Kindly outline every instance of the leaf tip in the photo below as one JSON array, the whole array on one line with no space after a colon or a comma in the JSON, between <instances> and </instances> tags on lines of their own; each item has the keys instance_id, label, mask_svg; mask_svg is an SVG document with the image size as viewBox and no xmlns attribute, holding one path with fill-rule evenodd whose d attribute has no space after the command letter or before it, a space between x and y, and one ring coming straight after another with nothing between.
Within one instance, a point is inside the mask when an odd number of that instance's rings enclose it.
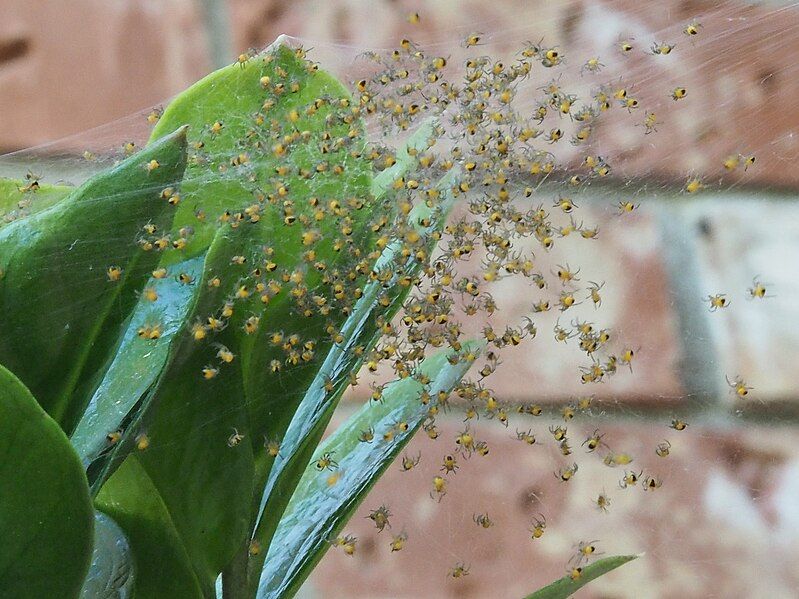
<instances>
[{"instance_id":1,"label":"leaf tip","mask_svg":"<svg viewBox=\"0 0 799 599\"><path fill-rule=\"evenodd\" d=\"M265 51L271 51L276 50L282 47L285 47L292 50L296 48L297 44L296 38L294 38L286 34L281 34L270 44L265 49Z\"/></svg>"}]
</instances>

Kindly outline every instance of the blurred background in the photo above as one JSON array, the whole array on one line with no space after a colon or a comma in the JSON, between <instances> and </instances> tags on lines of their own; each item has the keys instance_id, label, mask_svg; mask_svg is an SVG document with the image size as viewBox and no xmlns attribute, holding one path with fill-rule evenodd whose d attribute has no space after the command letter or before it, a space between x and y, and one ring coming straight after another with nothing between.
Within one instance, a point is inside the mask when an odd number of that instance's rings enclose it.
<instances>
[{"instance_id":1,"label":"blurred background","mask_svg":"<svg viewBox=\"0 0 799 599\"><path fill-rule=\"evenodd\" d=\"M449 443L463 427L463 410L457 407L437 420L447 446L419 435L406 454L423 456L419 467L407 473L391 467L345 531L360 538L355 557L331 550L302 592L304 598L519 597L563 574L578 541L595 541L604 553L643 553L640 559L589 585L580 597L799 597L799 302L799 80L795 58L799 49L799 8L786 3L753 2L548 0L438 0L434 2L377 0L2 0L0 7L0 141L0 170L22 175L29 157L79 157L86 146L146 138L145 114L216 67L285 33L300 39L311 58L348 81L358 76L357 53L396 46L404 36L458 62L465 34L481 32L487 54L513 53L527 40L562 47L577 67L559 83L590 89L580 76L579 65L591 56L600 55L609 78L628 84L664 121L651 137L611 118L601 126L599 153L615 164L613 181L588 193L587 209L602 233L594 244L578 244L543 260L552 270L565 256L591 280L608 282L603 291L602 323L637 353L632 374L587 389L578 380L574 350L555 342L549 328L541 324L537 341L517 353L507 352L492 382L496 395L510 406L540 404L545 413L537 418L512 412L508 429L495 420L476 424L492 452L463 464L441 504L430 499L430 482ZM516 440L515 431L531 429L543 441L550 425L562 424L559 409L590 393L592 406L568 423L571 438L584 440L598 427L612 450L635 455L634 470L657 474L664 486L651 493L618 487L625 467L609 468L596 456L574 448L581 472L566 486L552 474L564 461L554 443L529 446ZM509 323L529 309L530 290L513 277L493 291ZM644 50L653 43L676 42L675 52L656 69L643 60L622 61L614 47L628 39ZM366 515L382 504L391 506L393 533L405 530L409 538L403 552L389 552L390 532L378 533ZM757 156L748 172L722 178L724 157L738 153ZM630 198L643 205L623 226L613 205ZM338 412L338 423L362 400L369 387L360 384ZM726 292L731 307L711 314L704 297ZM660 91L684 84L690 95L679 107ZM704 193L688 197L681 191L689 175L703 179ZM548 527L542 539L531 540L528 527L543 513ZM753 388L743 400L727 384L739 376ZM446 574L458 561L470 566L470 576L454 581ZM766 285L768 298L747 298L755 277ZM472 521L476 513L488 513L496 525L485 530ZM69 160L63 160L57 177L79 179ZM667 438L672 445L668 458L657 457L653 448ZM600 491L612 499L606 513L595 507ZM701 33L691 40L681 30L694 21ZM673 417L690 423L685 432L669 429ZM582 320L593 316L593 306L584 304L575 313Z\"/></svg>"}]
</instances>

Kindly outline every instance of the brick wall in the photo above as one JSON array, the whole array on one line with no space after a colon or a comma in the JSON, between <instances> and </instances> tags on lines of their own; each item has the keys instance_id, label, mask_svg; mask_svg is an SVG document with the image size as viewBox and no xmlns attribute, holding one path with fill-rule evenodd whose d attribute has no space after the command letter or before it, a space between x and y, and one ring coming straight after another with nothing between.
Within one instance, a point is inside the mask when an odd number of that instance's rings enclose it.
<instances>
[{"instance_id":1,"label":"brick wall","mask_svg":"<svg viewBox=\"0 0 799 599\"><path fill-rule=\"evenodd\" d=\"M404 474L393 466L347 529L362 538L354 559L331 550L312 579L313 595L323 597L516 597L561 574L576 541L597 539L603 552L646 552L645 557L589 587L584 597L793 597L798 584L794 567L799 526L794 508L799 468L795 426L778 427L774 415L796 418L799 298L799 207L792 201L799 178L797 83L794 60L799 12L767 6L694 1L637 2L444 0L432 3L379 0L231 0L233 46L238 50L265 45L282 32L306 39L315 59L345 76L354 76L350 61L360 48L393 46L403 36L434 43L458 60L457 40L481 22L499 53L531 37L575 49L575 63L599 52L610 74L641 82L636 93L654 105L662 122L656 143L612 118L597 133L620 173L632 180L642 212L622 222L610 209L621 187L599 192L584 214L601 227L597 241L565 240L566 253L542 257L539 267L548 271L565 258L588 279L607 281L600 311L586 303L563 316L596 319L638 350L633 373L621 372L612 382L587 388L577 379L575 351L551 338L557 313L539 322L539 339L507 355L492 383L504 402L536 401L557 406L577 394L596 393L594 408L569 425L574 446L600 426L613 450L635 454L634 468L662 476L665 485L653 493L617 487L624 468L607 468L599 457L574 448L581 472L566 486L551 474L563 461L546 428L559 420L549 411L538 420L513 414L508 430L493 422L478 422L479 434L493 446L488 458L472 457L453 478L449 495L438 505L428 497L429 483L462 424L457 410L441 418L442 437L436 444L418 437L408 453L424 452L419 469ZM4 0L0 9L0 150L12 150L51 141L119 118L166 99L209 70L211 61L197 1ZM639 58L624 63L601 48L625 33L646 47L652 40L677 41L679 51L655 69ZM395 527L409 531L408 549L390 556L386 531L378 535L364 516L384 501L392 506ZM537 292L503 281L494 293L502 306L497 323L517 321ZM724 156L738 152L758 155L756 166L740 181L714 188ZM688 171L702 173L711 184L705 197L689 201L677 192ZM691 92L679 111L669 99L657 101L654 90L681 84ZM742 376L755 388L745 403L729 394L723 377ZM764 302L746 301L746 289L757 274L775 294ZM730 293L730 309L710 315L701 298L716 292ZM550 526L543 540L531 541L526 529L537 514L545 512ZM446 581L446 570L459 560L471 564L471 575L461 581ZM702 36L688 42L679 29L695 17L703 22ZM540 441L533 448L515 440L515 429L532 428ZM667 428L672 416L690 414L691 426L681 434ZM475 512L488 512L497 524L486 532L471 522ZM607 515L590 502L604 488L613 500ZM655 457L654 446L667 437L673 445L669 458ZM410 10L420 10L423 22L413 27L403 19ZM567 83L586 87L575 71ZM771 417L770 426L751 423Z\"/></svg>"}]
</instances>

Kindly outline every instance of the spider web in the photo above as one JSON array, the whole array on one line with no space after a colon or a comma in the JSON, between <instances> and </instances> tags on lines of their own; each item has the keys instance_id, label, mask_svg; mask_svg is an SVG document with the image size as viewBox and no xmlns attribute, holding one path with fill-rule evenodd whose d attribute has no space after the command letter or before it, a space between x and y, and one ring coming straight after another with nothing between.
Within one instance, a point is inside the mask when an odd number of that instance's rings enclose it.
<instances>
[{"instance_id":1,"label":"spider web","mask_svg":"<svg viewBox=\"0 0 799 599\"><path fill-rule=\"evenodd\" d=\"M599 230L595 239L584 239L578 226L546 251L534 237L513 238L514 250L531 256L548 284L543 290L520 276L505 276L487 287L498 308L492 315L463 316L470 300L459 295L453 302L468 336L481 336L486 323L499 333L532 318L537 336L502 350L496 371L486 382L509 417L505 427L495 412L482 410L467 425L492 448L488 456L458 454L454 439L463 429L469 402L453 399L436 421L441 434L435 442L420 432L405 454L422 456L419 465L407 473L393 465L345 530L360 537L354 558L331 549L303 592L310 597L521 596L565 573L579 541L594 541L603 554L643 553L637 561L587 587L580 596L789 597L799 582L792 568L799 525L791 500L798 481L794 361L799 342L796 320L797 209L792 203L797 158L795 104L789 88L796 71L790 53L799 20L796 6L689 3L659 10L624 3L570 2L558 6L501 4L464 11L446 31L426 29L426 22L442 22L444 7L420 7L421 25L395 25L427 57L447 57L440 77L463 86L464 61L487 56L486 72L500 60L508 69L526 47L557 48L563 57L550 69L539 62L514 87L512 110L527 117L546 100L550 83L575 98L573 114L605 91L613 108L599 113L586 143L569 144L583 125L550 105L529 156L550 156L558 168L549 176L512 179L516 192L533 186L532 197L513 200L526 208L545 207L556 230L574 223ZM148 110L68 139L2 157L0 173L23 178L29 168L45 182L77 184L122 157L129 140L141 148L149 135ZM358 9L344 13L354 29L345 43L320 34L310 39L294 38L321 67L352 83L415 64L407 55L392 65L388 27L358 28ZM579 335L564 342L555 339L554 328L575 329L580 321L611 332L611 341L601 360L634 349L634 360L593 385L579 378L592 363L578 347ZM466 144L456 105L441 111L429 104L429 87L414 100L429 105L412 122L436 112L446 129L436 150L445 157ZM369 141L394 148L407 136L378 112L366 119ZM334 420L334 426L368 396L369 385L392 378L389 370L373 375L365 372ZM446 454L458 456L460 470L447 476L448 492L438 503L428 495ZM455 269L459 276L481 277L491 256L480 246ZM653 491L619 487L625 472L641 472L664 483ZM367 515L381 504L392 507L391 529L378 534ZM612 167L608 177L594 177L581 164L587 154ZM548 428L568 426L572 454L565 457ZM413 7L381 7L378 13L400 22ZM532 541L528 528L542 515L548 524L544 536ZM408 532L406 548L390 553L390 534ZM566 423L562 411L583 397L593 398ZM557 307L563 291L575 290L577 305L562 311ZM599 430L603 445L590 454L581 444ZM603 464L606 455L631 455L630 465ZM473 521L475 515L488 513L495 525L485 531ZM447 573L458 563L468 566L469 576L455 580ZM566 267L580 280L563 286L556 273ZM707 297L725 293L729 306L714 310ZM752 388L744 399L728 384L739 379ZM601 306L591 302L589 282L601 284ZM568 483L557 477L574 462L580 469ZM768 298L750 298L757 281L766 285ZM542 406L541 416L518 413L517 406ZM566 196L577 206L568 214L555 204ZM468 217L466 200L460 201L452 221ZM606 513L594 504L600 492L611 499ZM563 130L561 140L550 144L544 139L555 127ZM528 429L537 439L531 447L516 438ZM433 260L452 250L445 235ZM531 305L546 299L551 310L535 314ZM683 432L668 427L675 418L689 423ZM667 458L654 452L665 440L671 444ZM478 32L481 40L467 49L463 40ZM584 65L595 56L603 65L595 72ZM675 45L667 55L651 52L663 44ZM700 24L695 37L682 33L693 22ZM396 95L395 81L377 99ZM703 187L695 194L686 190L694 179ZM680 86L688 91L682 100L671 97ZM723 163L732 157L738 162L729 172ZM619 203L636 205L628 214Z\"/></svg>"}]
</instances>

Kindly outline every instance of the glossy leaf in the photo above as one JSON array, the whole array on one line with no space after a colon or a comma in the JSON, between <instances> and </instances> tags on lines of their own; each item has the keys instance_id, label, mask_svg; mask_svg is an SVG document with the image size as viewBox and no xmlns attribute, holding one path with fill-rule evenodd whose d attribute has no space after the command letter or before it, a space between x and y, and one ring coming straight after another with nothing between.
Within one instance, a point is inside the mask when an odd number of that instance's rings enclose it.
<instances>
[{"instance_id":1,"label":"glossy leaf","mask_svg":"<svg viewBox=\"0 0 799 599\"><path fill-rule=\"evenodd\" d=\"M126 470L126 476L115 474L102 487L97 499L124 506L129 518L117 520L129 534L137 554L150 552L143 543L147 538L137 540L124 521L136 518L136 502L129 497L137 484L145 485L172 528L181 552L187 556L201 592L208 594L217 576L246 537L251 506L253 465L250 444L243 442L231 447L229 441L234 430L246 431L247 422L240 359L221 365L215 355L219 349L208 341L196 342L185 325L173 343L173 357L148 395L138 417L128 427L118 450L124 454L135 436L147 435L148 446L128 456L121 468ZM241 251L249 242L247 229L220 229L206 257L202 279L193 282L199 289L198 297L185 323L193 323L219 311L231 291L230 286L210 287L207 282L218 275L233 285L238 281L238 268L231 266L231 257ZM233 341L246 317L242 309L214 339L236 350ZM209 363L219 366L219 376L206 380L201 372Z\"/></svg>"},{"instance_id":2,"label":"glossy leaf","mask_svg":"<svg viewBox=\"0 0 799 599\"><path fill-rule=\"evenodd\" d=\"M193 570L190 558L167 509L152 482L134 455L129 457L115 473L96 499L97 507L114 519L125 532L133 554L135 575L133 596L150 599L204 599L202 586Z\"/></svg>"},{"instance_id":3,"label":"glossy leaf","mask_svg":"<svg viewBox=\"0 0 799 599\"><path fill-rule=\"evenodd\" d=\"M375 175L372 181L372 193L375 199L391 193L393 182L400 177L402 177L417 166L418 155L426 151L436 143L436 130L439 124L438 119L431 117L424 120L414 131L403 145L396 152L396 163Z\"/></svg>"},{"instance_id":4,"label":"glossy leaf","mask_svg":"<svg viewBox=\"0 0 799 599\"><path fill-rule=\"evenodd\" d=\"M163 369L174 333L186 317L197 289L197 285L183 285L172 279L148 282L157 291L159 299L156 304L140 301L112 365L93 396L86 412L73 437L73 442L85 461L93 460L106 448L105 435L120 427ZM260 85L260 78L268 73L273 76L276 67L297 71L301 63L287 47L284 52L256 57L244 68L234 65L216 71L177 96L166 109L152 135L153 142L171 128L187 124L191 126L189 137L192 144L202 143L207 146L210 160L225 160L238 150L238 141L252 125L248 119L264 102L264 91ZM200 153L194 154L181 187L182 199L175 228L188 225L196 230L187 250L167 255L163 262L174 273L185 273L195 279L199 278L209 235L214 235L215 218L222 210L238 206L245 196L252 203L251 190L245 185L246 173L239 171L226 175L200 157ZM282 112L306 102L314 92L325 93L339 85L323 72L301 96L293 95L287 99L273 97ZM134 334L143 322L154 317L164 326L159 340L141 340ZM260 152L252 156L260 171L271 171L279 161L273 155ZM217 134L210 134L209 127L218 120L223 120L225 127ZM108 473L102 458L92 466L92 472ZM177 257L197 252L204 254L175 264ZM205 222L198 221L194 215L199 208L206 212ZM273 64L263 66L263 58L268 55L277 57Z\"/></svg>"},{"instance_id":5,"label":"glossy leaf","mask_svg":"<svg viewBox=\"0 0 799 599\"><path fill-rule=\"evenodd\" d=\"M48 597L77 597L89 566L92 550L94 513L85 476L79 460L58 424L45 413L25 386L5 368L0 369L0 482L0 596L22 599Z\"/></svg>"},{"instance_id":6,"label":"glossy leaf","mask_svg":"<svg viewBox=\"0 0 799 599\"><path fill-rule=\"evenodd\" d=\"M422 362L418 370L431 379L426 387L411 377L396 381L383 390L383 402L366 404L317 448L316 457L328 452L339 464L334 472L317 470L315 462L309 463L281 520L261 574L257 597L261 599L291 597L330 546L333 540L383 472L392 462L425 420L430 406L422 403L420 397L425 389L434 398L439 391L452 391L473 363L482 345L473 342L464 344L459 355L451 351L438 353ZM371 427L374 431L374 439L370 444L359 441L360 432ZM404 432L396 427L401 421L409 425ZM394 434L387 440L383 435L390 430ZM449 359L457 356L454 365Z\"/></svg>"},{"instance_id":7,"label":"glossy leaf","mask_svg":"<svg viewBox=\"0 0 799 599\"><path fill-rule=\"evenodd\" d=\"M16 220L24 218L48 208L66 197L74 188L70 186L38 183L38 188L25 189L32 182L5 178L0 178L0 228Z\"/></svg>"},{"instance_id":8,"label":"glossy leaf","mask_svg":"<svg viewBox=\"0 0 799 599\"><path fill-rule=\"evenodd\" d=\"M137 299L135 293L145 282L159 257L155 251L144 252L136 242L148 221L163 229L169 228L174 210L168 203L158 196L165 187L175 185L182 175L186 157L186 130L182 129L124 161L114 168L93 178L52 207L0 229L0 321L0 362L13 370L30 389L45 410L68 432L73 428L98 382L96 377L104 368L124 329L124 324ZM118 280L110 280L107 271L111 265L123 269ZM146 168L157 160L158 168Z\"/></svg>"},{"instance_id":9,"label":"glossy leaf","mask_svg":"<svg viewBox=\"0 0 799 599\"><path fill-rule=\"evenodd\" d=\"M235 300L232 317L220 317L220 309L244 285L255 289L252 270L263 270L265 242L274 248L273 260L281 266L278 272L259 275L260 284L276 281L303 263L302 229L284 224L284 213L270 202L259 203L259 219L239 218L232 212L253 205L255 183L271 189L276 166L290 166L290 172L312 168L325 157L345 165L341 174L315 173L312 179L290 178L291 200L308 213L311 194L344 199L350 195L368 199L371 167L368 161L351 156L350 150L364 144L362 132L351 138L350 147L323 155L318 145L330 108L322 106L314 115L296 119L296 126L312 133L309 143L301 139L280 159L271 151L273 142L256 144L247 134L258 126L251 118L267 100L275 105L266 115L269 119L283 119L288 132L296 127L285 115L290 109L306 106L318 97L349 99L345 88L326 73L310 71L291 48L278 44L266 53L252 58L247 65L223 68L185 91L166 109L152 137L178 123L191 123L190 146L204 146L192 158L181 188L183 213L179 213L175 226L190 222L196 233L187 253L202 252L225 209L231 224L218 230L205 261L203 279L197 282L199 296L186 321L189 325L208 322L209 315L224 319L224 330L208 331L208 339L197 343L185 329L172 343L170 362L147 394L97 481L113 470L115 461L129 450L134 435L147 434L149 448L128 459L138 461L167 510L203 591L208 592L217 573L231 559L233 549L247 546L252 504L253 450L263 454L263 436L269 427L288 422L301 396L293 388L305 389L316 364L299 365L284 376L273 375L267 367L272 359L286 360L283 350L266 342L275 326L302 333L303 338L320 338L327 319L300 316L287 292L265 300L257 293ZM332 218L319 225L321 239L313 246L317 256L335 263L331 246L339 224ZM260 81L265 75L275 80L278 66L300 87L296 94L263 88ZM363 243L369 209L354 215L353 242ZM123 492L112 476L102 491L108 498ZM249 334L242 327L251 316L266 324ZM217 355L222 345L236 356L230 364L221 363ZM305 285L316 288L321 275L310 268ZM218 376L205 380L201 373L207 365L218 369ZM339 135L345 134L350 126L326 128ZM243 442L229 446L233 433L242 434ZM206 226L194 217L197 209L204 210ZM232 165L243 152L248 156L244 164ZM220 286L207 286L217 276ZM218 120L217 133L211 129Z\"/></svg>"},{"instance_id":10,"label":"glossy leaf","mask_svg":"<svg viewBox=\"0 0 799 599\"><path fill-rule=\"evenodd\" d=\"M85 465L92 464L108 446L107 434L122 429L125 421L131 417L147 392L158 379L167 361L170 346L178 331L181 330L194 303L197 286L183 284L175 276L161 279L151 278L147 285L157 292L158 298L154 303L142 298L136 306L111 363L93 394L88 405L71 438L72 443ZM184 261L173 266L173 272L186 274L196 280L202 275L203 256ZM162 327L159 339L143 339L138 334L139 328L155 321ZM100 469L99 465L95 462L94 469Z\"/></svg>"},{"instance_id":11,"label":"glossy leaf","mask_svg":"<svg viewBox=\"0 0 799 599\"><path fill-rule=\"evenodd\" d=\"M90 568L82 587L81 594L81 599L128 599L132 596L135 577L133 556L128 541L120 527L108 516L100 512L95 512L94 542Z\"/></svg>"},{"instance_id":12,"label":"glossy leaf","mask_svg":"<svg viewBox=\"0 0 799 599\"><path fill-rule=\"evenodd\" d=\"M274 203L275 169L289 167L281 182L287 187L298 218L314 218L316 212L309 203L311 196L341 203L345 212L335 218L329 215L318 222L318 238L312 245L317 261L342 271L353 268L356 260L345 251L335 253L332 249L344 219L351 219L352 232L348 239L365 254L370 248L369 218L385 214L389 204L371 199L372 164L358 153L365 146L364 124L358 117L353 120L348 89L329 74L312 68L297 49L289 47L282 37L265 51L250 58L244 65L234 64L214 72L178 96L166 109L153 132L152 140L177 125L191 124L190 143L195 150L182 185L183 200L174 227L189 225L196 230L186 252L200 252L209 242L220 216L234 223L244 209L258 203L261 207L252 246L245 252L251 264L263 263L262 245L267 245L278 270L264 275L262 283L277 282L298 268L306 272L304 287L321 290L321 273L305 264L303 257L310 247L303 243L303 226L286 226L282 207ZM248 440L254 453L259 480L265 481L270 461L264 456L263 437L282 437L321 360L296 365L287 373L272 373L268 367L273 360L285 361L285 351L267 341L270 334L279 328L288 336L295 333L317 342L316 355L324 356L331 345L324 331L333 319L345 320L336 301L330 298L330 317L300 315L287 290L258 305L257 297L247 306L267 324L239 344L249 416ZM335 139L347 139L346 146L328 149L322 139L323 133ZM360 211L346 208L347 199L362 199L364 206ZM300 130L309 135L288 145L282 140ZM202 223L194 216L199 209L206 215ZM246 154L246 164L231 165ZM331 167L323 172L316 169L323 162ZM242 227L252 224L250 217L243 217ZM314 174L308 178L297 175L301 170ZM341 166L341 174L333 173L332 165ZM333 126L325 123L329 116L335 117ZM349 124L339 121L344 115L351 119ZM275 135L273 123L283 128ZM315 101L321 99L326 102L315 108ZM295 122L288 116L296 110Z\"/></svg>"},{"instance_id":13,"label":"glossy leaf","mask_svg":"<svg viewBox=\"0 0 799 599\"><path fill-rule=\"evenodd\" d=\"M277 155L272 147L280 141L270 136L272 121L291 125L291 130L320 132L329 109L322 109L310 116L304 114L293 124L288 119L288 113L296 109L304 112L305 107L319 98L350 99L350 94L346 87L324 70L309 71L308 63L287 44L287 38L281 36L271 46L242 65L238 62L213 72L181 93L168 105L151 134L151 141L158 139L175 128L187 124L191 126L189 137L194 153L186 172L182 191L183 200L175 220L175 228L191 226L195 232L186 249L186 256L199 253L208 247L215 233L218 217L226 211L239 211L254 203L254 181L265 188L274 177L276 167L289 165L295 173L298 167L314 168L323 157L308 144L300 144ZM367 198L371 177L371 169L366 161L352 156L347 151L328 154L345 166L345 180L327 173L316 173L310 182L292 175L285 180L298 207L310 195L341 197L342 185L346 185L348 194ZM299 234L282 226L281 245L293 246L284 251L277 247L279 257L297 258L293 253ZM364 139L362 130L348 150L362 148ZM247 163L232 167L230 161L246 153ZM292 83L299 83L299 91L277 91L278 84L288 89ZM346 134L348 129L332 128L331 134ZM199 222L195 215L197 210L204 211L205 219ZM263 85L263 78L268 78L271 83ZM282 77L277 72L282 69L286 76Z\"/></svg>"},{"instance_id":14,"label":"glossy leaf","mask_svg":"<svg viewBox=\"0 0 799 599\"><path fill-rule=\"evenodd\" d=\"M527 596L525 599L565 599L569 597L585 585L599 577L637 558L637 555L628 555L626 556L615 556L600 559L582 568L580 576L574 579L568 575Z\"/></svg>"},{"instance_id":15,"label":"glossy leaf","mask_svg":"<svg viewBox=\"0 0 799 599\"><path fill-rule=\"evenodd\" d=\"M313 378L281 443L281 452L269 476L269 481L258 511L263 512L267 498L281 473L287 469L287 462L299 456L295 480L290 484L288 496L282 506L269 506L282 511L308 460L297 451L301 445L316 445L345 386L345 379L351 370L357 369L362 360L356 359L351 350L357 345L365 346L365 354L375 340L378 314L390 321L410 291L410 286L402 287L395 283L403 275L414 277L423 265L412 259L400 268L396 263L400 243L394 242L383 251L374 268L390 267L396 269L391 281L385 285L373 280L365 286L363 294L341 328L343 341L332 347ZM382 172L373 180L372 193L377 199L390 192L392 182L406 173L412 166L415 160L409 152L410 147L420 152L430 147L436 119L428 119L413 134L397 153L397 164ZM407 220L422 233L426 234L443 226L443 218L427 230L419 224L419 220L430 213L424 205L417 205ZM436 186L449 198L447 187L452 184L452 176L447 176ZM390 305L385 309L377 304L380 292L388 293ZM337 382L337 390L330 395L324 388L326 379ZM312 433L318 429L318 436ZM274 516L279 519L279 512Z\"/></svg>"},{"instance_id":16,"label":"glossy leaf","mask_svg":"<svg viewBox=\"0 0 799 599\"><path fill-rule=\"evenodd\" d=\"M384 250L374 268L378 270L389 268L393 274L386 284L371 280L366 286L352 313L341 329L343 341L331 349L310 385L281 443L280 452L274 462L261 499L253 538L264 550L269 546L276 528L297 484L329 421L347 384L349 373L359 369L364 359L356 356L353 350L358 345L365 347L362 356L366 355L378 337L378 316L390 320L401 306L410 291L411 285L403 287L396 282L404 277L415 278L423 265L411 257L402 265L397 264L401 244L395 241ZM451 170L436 186L441 192L440 212L432 219L432 210L423 204L416 205L407 221L428 239L428 250L432 244L431 234L442 227L454 200L451 190L459 173ZM250 555L249 573L251 586L255 585L264 561L264 554ZM410 142L417 147L427 146L432 129L426 127ZM379 296L386 294L389 305L385 308L378 302ZM326 381L332 381L334 385L332 393L326 390ZM421 224L423 219L431 219L428 227ZM402 174L395 172L390 181ZM400 157L397 164L404 165ZM260 482L256 477L256 489Z\"/></svg>"}]
</instances>

